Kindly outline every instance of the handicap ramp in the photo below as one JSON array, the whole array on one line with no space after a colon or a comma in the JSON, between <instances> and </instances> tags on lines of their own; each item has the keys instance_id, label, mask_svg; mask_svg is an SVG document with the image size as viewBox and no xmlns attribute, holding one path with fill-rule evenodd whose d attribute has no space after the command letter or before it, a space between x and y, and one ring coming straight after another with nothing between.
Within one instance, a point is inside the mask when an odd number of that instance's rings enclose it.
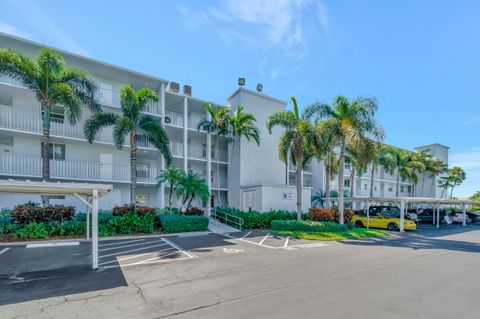
<instances>
[{"instance_id":1,"label":"handicap ramp","mask_svg":"<svg viewBox=\"0 0 480 319\"><path fill-rule=\"evenodd\" d=\"M238 232L241 231L237 229L221 222L213 218L209 217L209 224L208 229L214 233L223 234Z\"/></svg>"}]
</instances>

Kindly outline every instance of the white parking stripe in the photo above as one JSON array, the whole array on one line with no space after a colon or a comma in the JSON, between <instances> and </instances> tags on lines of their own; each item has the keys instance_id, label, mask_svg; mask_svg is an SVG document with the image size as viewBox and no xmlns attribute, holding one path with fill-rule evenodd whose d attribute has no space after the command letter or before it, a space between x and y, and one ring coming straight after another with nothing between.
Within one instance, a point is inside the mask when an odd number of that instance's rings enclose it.
<instances>
[{"instance_id":1,"label":"white parking stripe","mask_svg":"<svg viewBox=\"0 0 480 319\"><path fill-rule=\"evenodd\" d=\"M289 239L288 235L285 242L285 243L283 247L287 247L288 245Z\"/></svg>"},{"instance_id":2,"label":"white parking stripe","mask_svg":"<svg viewBox=\"0 0 480 319\"><path fill-rule=\"evenodd\" d=\"M182 260L195 258L196 257L192 257L188 256L189 257L183 257L172 259L166 259L156 260L145 262L140 262L122 265L107 266L103 267L105 269L118 267L122 267L138 265L152 264L157 263L170 262Z\"/></svg>"},{"instance_id":3,"label":"white parking stripe","mask_svg":"<svg viewBox=\"0 0 480 319\"><path fill-rule=\"evenodd\" d=\"M195 258L198 257L193 254L182 249L182 248L170 241L165 238L162 238L162 240L174 247L188 256L190 256L191 258Z\"/></svg>"},{"instance_id":4,"label":"white parking stripe","mask_svg":"<svg viewBox=\"0 0 480 319\"><path fill-rule=\"evenodd\" d=\"M75 242L54 242L40 243L36 243L28 244L27 243L26 248L35 248L52 247L71 246L77 246L81 244L77 241L73 241Z\"/></svg>"},{"instance_id":5,"label":"white parking stripe","mask_svg":"<svg viewBox=\"0 0 480 319\"><path fill-rule=\"evenodd\" d=\"M259 245L262 245L265 240L270 236L270 233L269 233L260 241Z\"/></svg>"},{"instance_id":6,"label":"white parking stripe","mask_svg":"<svg viewBox=\"0 0 480 319\"><path fill-rule=\"evenodd\" d=\"M253 232L251 231L248 232L248 233L241 237L242 238L244 238L248 236Z\"/></svg>"},{"instance_id":7,"label":"white parking stripe","mask_svg":"<svg viewBox=\"0 0 480 319\"><path fill-rule=\"evenodd\" d=\"M117 255L122 254L123 254L135 251L139 251L144 250L150 248L158 247L168 245L165 243L161 243L159 244L143 247L138 248L125 251L118 252L106 255L99 256L99 258L103 258Z\"/></svg>"},{"instance_id":8,"label":"white parking stripe","mask_svg":"<svg viewBox=\"0 0 480 319\"><path fill-rule=\"evenodd\" d=\"M103 244L99 243L99 247L104 247L116 245L120 244L124 244L126 241L127 243L127 241L123 240L121 241L107 244ZM129 243L141 241L143 241L146 239L138 239L136 240L128 240L128 242Z\"/></svg>"},{"instance_id":9,"label":"white parking stripe","mask_svg":"<svg viewBox=\"0 0 480 319\"><path fill-rule=\"evenodd\" d=\"M4 249L0 251L0 254L2 254L9 250L11 248L4 248Z\"/></svg>"},{"instance_id":10,"label":"white parking stripe","mask_svg":"<svg viewBox=\"0 0 480 319\"><path fill-rule=\"evenodd\" d=\"M168 248L157 251L140 254L129 256L121 258L117 258L113 260L100 263L99 265L103 265L126 260L131 259L137 258L145 256L152 254L156 254L174 249L176 252L176 249L172 247L168 247Z\"/></svg>"},{"instance_id":11,"label":"white parking stripe","mask_svg":"<svg viewBox=\"0 0 480 319\"><path fill-rule=\"evenodd\" d=\"M101 251L115 250L130 247L142 245L148 244L150 242L143 242L139 243L129 244L128 245L112 247L107 248L103 249L99 249L99 253ZM155 241L150 241L153 242Z\"/></svg>"}]
</instances>

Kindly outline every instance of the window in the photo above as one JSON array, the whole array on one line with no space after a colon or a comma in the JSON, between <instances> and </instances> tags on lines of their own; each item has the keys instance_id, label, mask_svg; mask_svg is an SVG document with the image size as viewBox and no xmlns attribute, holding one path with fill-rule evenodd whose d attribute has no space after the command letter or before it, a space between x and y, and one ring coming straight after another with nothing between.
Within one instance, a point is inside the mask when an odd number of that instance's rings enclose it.
<instances>
[{"instance_id":1,"label":"window","mask_svg":"<svg viewBox=\"0 0 480 319\"><path fill-rule=\"evenodd\" d=\"M139 193L137 194L136 195L136 200L137 204L142 205L148 206L149 204L149 194L147 193Z\"/></svg>"},{"instance_id":2,"label":"window","mask_svg":"<svg viewBox=\"0 0 480 319\"><path fill-rule=\"evenodd\" d=\"M393 192L393 187L391 186L389 186L388 189L389 192Z\"/></svg>"},{"instance_id":3,"label":"window","mask_svg":"<svg viewBox=\"0 0 480 319\"><path fill-rule=\"evenodd\" d=\"M149 178L150 174L150 166L149 164L145 164L137 163L136 174L137 172L137 178L140 180L146 180Z\"/></svg>"},{"instance_id":4,"label":"window","mask_svg":"<svg viewBox=\"0 0 480 319\"><path fill-rule=\"evenodd\" d=\"M405 190L405 189L404 185L401 185L400 188L400 192L402 192L402 194Z\"/></svg>"},{"instance_id":5,"label":"window","mask_svg":"<svg viewBox=\"0 0 480 319\"><path fill-rule=\"evenodd\" d=\"M366 184L364 184L364 190L367 190L368 189L368 185Z\"/></svg>"},{"instance_id":6,"label":"window","mask_svg":"<svg viewBox=\"0 0 480 319\"><path fill-rule=\"evenodd\" d=\"M350 187L350 179L345 179L344 182L344 186L346 187Z\"/></svg>"},{"instance_id":7,"label":"window","mask_svg":"<svg viewBox=\"0 0 480 319\"><path fill-rule=\"evenodd\" d=\"M49 146L49 159L58 160L65 160L65 146L64 144L50 143Z\"/></svg>"},{"instance_id":8,"label":"window","mask_svg":"<svg viewBox=\"0 0 480 319\"><path fill-rule=\"evenodd\" d=\"M412 187L410 186L407 187L407 192L410 193L412 192Z\"/></svg>"}]
</instances>

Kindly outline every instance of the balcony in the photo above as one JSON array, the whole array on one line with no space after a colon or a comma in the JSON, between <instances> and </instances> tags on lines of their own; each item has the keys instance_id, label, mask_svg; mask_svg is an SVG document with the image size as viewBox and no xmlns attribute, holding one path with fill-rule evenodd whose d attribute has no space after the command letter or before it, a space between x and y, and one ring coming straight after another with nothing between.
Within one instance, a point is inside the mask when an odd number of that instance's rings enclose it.
<instances>
[{"instance_id":1,"label":"balcony","mask_svg":"<svg viewBox=\"0 0 480 319\"><path fill-rule=\"evenodd\" d=\"M167 125L179 127L183 128L184 124L183 121L183 114L175 112L170 111L166 111L165 114L165 124Z\"/></svg>"},{"instance_id":2,"label":"balcony","mask_svg":"<svg viewBox=\"0 0 480 319\"><path fill-rule=\"evenodd\" d=\"M98 88L97 92L95 96L95 100L101 105L113 107L117 108L121 108L120 90L115 89L103 86L101 83L97 83ZM155 114L159 114L159 102L148 102L143 111L147 113Z\"/></svg>"},{"instance_id":3,"label":"balcony","mask_svg":"<svg viewBox=\"0 0 480 319\"><path fill-rule=\"evenodd\" d=\"M184 155L183 148L183 143L173 142L171 142L171 150L172 156L177 157L182 157L183 159L183 153Z\"/></svg>"},{"instance_id":4,"label":"balcony","mask_svg":"<svg viewBox=\"0 0 480 319\"><path fill-rule=\"evenodd\" d=\"M188 148L188 157L193 159L197 159L206 160L207 158L207 151L206 147L198 145L190 145L189 143Z\"/></svg>"},{"instance_id":5,"label":"balcony","mask_svg":"<svg viewBox=\"0 0 480 319\"><path fill-rule=\"evenodd\" d=\"M214 161L226 163L228 162L228 152L225 150L218 150L218 155L216 154L214 149L212 149L212 161Z\"/></svg>"},{"instance_id":6,"label":"balcony","mask_svg":"<svg viewBox=\"0 0 480 319\"><path fill-rule=\"evenodd\" d=\"M86 180L90 180L106 182L119 182L130 183L130 165L108 164L104 164L96 162L75 161L65 160L50 160L50 175L52 179ZM2 154L0 157L0 175L31 177L41 177L42 161L40 157L27 156L23 155ZM146 166L137 167L137 182L142 183L155 183L158 175L158 169Z\"/></svg>"},{"instance_id":7,"label":"balcony","mask_svg":"<svg viewBox=\"0 0 480 319\"><path fill-rule=\"evenodd\" d=\"M227 179L225 178L220 177L219 181L218 179L218 185L217 182L217 178L212 178L211 181L211 188L214 189L226 189L228 188L227 183Z\"/></svg>"},{"instance_id":8,"label":"balcony","mask_svg":"<svg viewBox=\"0 0 480 319\"><path fill-rule=\"evenodd\" d=\"M0 76L0 82L3 83L7 84L12 85L18 86L25 87L25 86L22 81L15 79L12 78L7 76Z\"/></svg>"}]
</instances>

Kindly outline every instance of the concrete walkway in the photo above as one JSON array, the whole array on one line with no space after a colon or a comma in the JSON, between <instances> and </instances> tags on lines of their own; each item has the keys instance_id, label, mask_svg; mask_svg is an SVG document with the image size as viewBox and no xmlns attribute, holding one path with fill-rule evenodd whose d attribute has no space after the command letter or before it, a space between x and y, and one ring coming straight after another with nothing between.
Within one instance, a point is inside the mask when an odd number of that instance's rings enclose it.
<instances>
[{"instance_id":1,"label":"concrete walkway","mask_svg":"<svg viewBox=\"0 0 480 319\"><path fill-rule=\"evenodd\" d=\"M210 217L209 218L209 224L208 229L213 232L216 233L222 234L229 233L238 232L241 231L228 225L222 223L217 220Z\"/></svg>"}]
</instances>

